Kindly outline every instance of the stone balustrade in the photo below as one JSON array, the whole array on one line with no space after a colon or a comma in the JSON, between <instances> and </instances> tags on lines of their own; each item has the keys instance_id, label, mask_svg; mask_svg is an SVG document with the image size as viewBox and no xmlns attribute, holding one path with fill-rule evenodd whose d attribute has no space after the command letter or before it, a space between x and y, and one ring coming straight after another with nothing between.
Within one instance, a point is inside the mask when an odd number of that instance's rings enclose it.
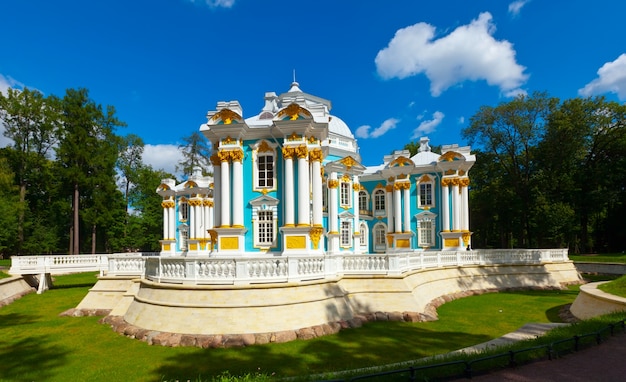
<instances>
[{"instance_id":1,"label":"stone balustrade","mask_svg":"<svg viewBox=\"0 0 626 382\"><path fill-rule=\"evenodd\" d=\"M345 275L399 275L409 271L430 268L451 267L455 266L535 264L561 262L569 261L566 249L515 249L505 250L492 250L450 251L416 251L381 254L355 254L279 256L263 255L244 257L223 257L159 256L155 253L127 253L91 255L13 256L10 274L32 274L41 275L76 272L97 271L108 276L136 276L162 283L187 284L242 284L288 282L296 282L329 278Z\"/></svg>"}]
</instances>

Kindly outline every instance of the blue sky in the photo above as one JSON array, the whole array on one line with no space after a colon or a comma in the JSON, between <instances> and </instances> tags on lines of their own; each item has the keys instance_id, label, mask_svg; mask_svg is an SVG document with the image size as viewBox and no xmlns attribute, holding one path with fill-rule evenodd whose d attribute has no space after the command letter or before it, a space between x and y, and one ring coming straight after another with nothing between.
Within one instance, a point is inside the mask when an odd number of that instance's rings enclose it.
<instances>
[{"instance_id":1,"label":"blue sky","mask_svg":"<svg viewBox=\"0 0 626 382\"><path fill-rule=\"evenodd\" d=\"M623 26L626 2L614 0L527 0L357 1L325 0L307 1L211 0L87 0L3 0L0 7L0 89L28 87L61 97L67 88L87 87L96 103L116 106L118 117L129 125L117 131L118 135L137 134L146 142L145 162L172 172L178 159L177 144L206 121L206 111L215 109L217 101L239 100L245 118L255 115L262 109L264 92L286 92L295 71L301 90L333 101L332 113L344 120L358 138L364 165L380 164L383 156L424 135L435 145L457 143L465 145L460 133L480 106L507 102L515 94L543 91L562 99L600 94L623 103L626 99L626 34Z\"/></svg>"}]
</instances>

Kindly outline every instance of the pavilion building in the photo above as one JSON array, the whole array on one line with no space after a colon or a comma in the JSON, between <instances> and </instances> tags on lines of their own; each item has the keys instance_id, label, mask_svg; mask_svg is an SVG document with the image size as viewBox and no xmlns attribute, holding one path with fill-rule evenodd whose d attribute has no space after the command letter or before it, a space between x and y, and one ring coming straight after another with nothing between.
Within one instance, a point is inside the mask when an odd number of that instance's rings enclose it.
<instances>
[{"instance_id":1,"label":"pavilion building","mask_svg":"<svg viewBox=\"0 0 626 382\"><path fill-rule=\"evenodd\" d=\"M303 92L295 80L284 94L266 93L264 106L258 114L244 119L242 108L238 101L218 102L216 110L207 112L207 122L199 128L212 145L213 175L204 177L199 169L186 181L177 185L173 179L164 179L157 191L163 198L163 236L160 253L165 256L252 256L256 254L299 255L351 253L356 254L402 252L434 250L461 250L470 247L468 195L469 171L476 160L469 147L443 145L441 155L431 151L428 138L421 138L418 153L412 156L405 150L385 156L379 166L364 166L356 140L349 127L339 118L331 114L331 101Z\"/></svg>"}]
</instances>

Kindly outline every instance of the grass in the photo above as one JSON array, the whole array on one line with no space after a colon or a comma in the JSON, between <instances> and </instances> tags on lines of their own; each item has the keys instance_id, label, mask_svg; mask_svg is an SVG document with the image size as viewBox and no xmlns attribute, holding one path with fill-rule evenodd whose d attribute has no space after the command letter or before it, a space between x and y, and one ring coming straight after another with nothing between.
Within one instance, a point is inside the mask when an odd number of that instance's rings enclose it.
<instances>
[{"instance_id":1,"label":"grass","mask_svg":"<svg viewBox=\"0 0 626 382\"><path fill-rule=\"evenodd\" d=\"M575 255L571 254L568 256L572 261L585 262L594 262L617 263L626 263L626 253L614 253L612 254L595 254Z\"/></svg>"},{"instance_id":2,"label":"grass","mask_svg":"<svg viewBox=\"0 0 626 382\"><path fill-rule=\"evenodd\" d=\"M622 297L626 297L626 276L623 276L604 284L598 286L598 290L599 289L607 293Z\"/></svg>"},{"instance_id":3,"label":"grass","mask_svg":"<svg viewBox=\"0 0 626 382\"><path fill-rule=\"evenodd\" d=\"M563 291L536 291L484 294L454 301L439 307L440 321L426 323L374 322L361 328L343 331L336 335L323 337L312 340L229 349L170 348L154 346L116 334L108 326L99 324L99 317L59 317L59 313L76 306L96 280L95 272L74 275L56 276L53 288L41 295L31 294L0 309L0 327L3 335L0 339L0 380L92 381L109 380L156 381L183 380L203 380L230 381L232 377L243 376L241 380L258 380L263 375L274 375L278 377L302 377L313 374L368 367L418 359L443 353L490 340L517 329L528 322L559 322L558 311L563 305L572 303L577 293L576 287Z\"/></svg>"}]
</instances>

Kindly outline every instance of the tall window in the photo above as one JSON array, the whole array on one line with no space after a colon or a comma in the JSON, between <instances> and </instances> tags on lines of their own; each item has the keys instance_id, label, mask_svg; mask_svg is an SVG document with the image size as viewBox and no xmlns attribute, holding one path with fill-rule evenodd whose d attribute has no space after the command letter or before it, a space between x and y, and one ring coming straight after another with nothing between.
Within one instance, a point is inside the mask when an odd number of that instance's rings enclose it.
<instances>
[{"instance_id":1,"label":"tall window","mask_svg":"<svg viewBox=\"0 0 626 382\"><path fill-rule=\"evenodd\" d=\"M419 223L419 246L424 247L430 247L434 245L434 239L433 222L430 220L420 220Z\"/></svg>"},{"instance_id":2,"label":"tall window","mask_svg":"<svg viewBox=\"0 0 626 382\"><path fill-rule=\"evenodd\" d=\"M433 184L431 183L420 183L419 186L419 203L420 207L427 206L432 206L433 204Z\"/></svg>"},{"instance_id":3,"label":"tall window","mask_svg":"<svg viewBox=\"0 0 626 382\"><path fill-rule=\"evenodd\" d=\"M264 246L268 246L273 244L274 238L274 225L273 212L270 210L263 210L258 212L258 217L257 244Z\"/></svg>"},{"instance_id":4,"label":"tall window","mask_svg":"<svg viewBox=\"0 0 626 382\"><path fill-rule=\"evenodd\" d=\"M257 188L274 188L274 156L269 153L264 153L257 156Z\"/></svg>"},{"instance_id":5,"label":"tall window","mask_svg":"<svg viewBox=\"0 0 626 382\"><path fill-rule=\"evenodd\" d=\"M374 249L376 251L385 251L386 247L386 226L383 224L376 224L373 229Z\"/></svg>"},{"instance_id":6,"label":"tall window","mask_svg":"<svg viewBox=\"0 0 626 382\"><path fill-rule=\"evenodd\" d=\"M341 223L340 236L340 242L342 247L350 247L352 243L351 244L352 229L352 225L350 221L342 221Z\"/></svg>"},{"instance_id":7,"label":"tall window","mask_svg":"<svg viewBox=\"0 0 626 382\"><path fill-rule=\"evenodd\" d=\"M184 222L188 221L189 217L189 206L186 199L183 199L179 204L179 220Z\"/></svg>"},{"instance_id":8,"label":"tall window","mask_svg":"<svg viewBox=\"0 0 626 382\"><path fill-rule=\"evenodd\" d=\"M360 244L361 248L362 251L366 252L370 249L368 249L369 245L369 234L367 224L363 221L360 225L360 229L359 229L361 236Z\"/></svg>"},{"instance_id":9,"label":"tall window","mask_svg":"<svg viewBox=\"0 0 626 382\"><path fill-rule=\"evenodd\" d=\"M341 182L340 185L340 202L341 206L345 206L350 207L351 205L351 191L350 183L346 182Z\"/></svg>"},{"instance_id":10,"label":"tall window","mask_svg":"<svg viewBox=\"0 0 626 382\"><path fill-rule=\"evenodd\" d=\"M362 190L360 191L359 192L359 210L362 211L367 211L369 210L368 206L368 202L369 200L367 191L363 190Z\"/></svg>"},{"instance_id":11,"label":"tall window","mask_svg":"<svg viewBox=\"0 0 626 382\"><path fill-rule=\"evenodd\" d=\"M385 191L382 189L377 189L374 193L374 213L378 212L379 213L384 214L385 208Z\"/></svg>"}]
</instances>

